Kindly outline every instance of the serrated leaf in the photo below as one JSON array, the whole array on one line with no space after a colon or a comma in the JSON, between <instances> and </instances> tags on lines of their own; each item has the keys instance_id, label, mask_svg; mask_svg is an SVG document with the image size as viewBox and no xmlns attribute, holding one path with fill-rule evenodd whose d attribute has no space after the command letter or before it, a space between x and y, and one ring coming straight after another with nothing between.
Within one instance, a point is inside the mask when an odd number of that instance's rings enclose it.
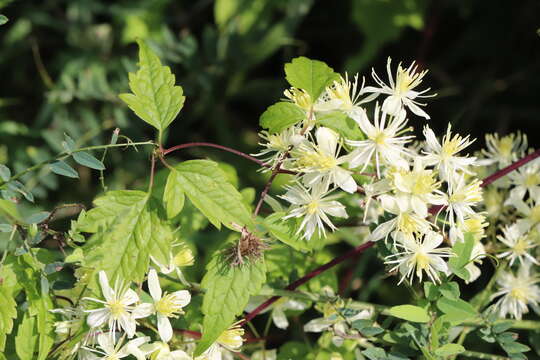
<instances>
[{"instance_id":1,"label":"serrated leaf","mask_svg":"<svg viewBox=\"0 0 540 360\"><path fill-rule=\"evenodd\" d=\"M244 202L242 196L234 186L228 182L226 176L215 162L206 160L190 160L181 163L175 166L173 174L177 177L174 181L181 189L190 200L208 219L208 220L219 229L222 224L231 229L235 229L233 225L235 223L241 226L252 226L253 222L248 206Z\"/></svg>"},{"instance_id":2,"label":"serrated leaf","mask_svg":"<svg viewBox=\"0 0 540 360\"><path fill-rule=\"evenodd\" d=\"M392 307L388 311L389 315L409 321L413 322L424 323L428 322L430 319L428 312L424 309L420 307L412 305L401 305Z\"/></svg>"},{"instance_id":3,"label":"serrated leaf","mask_svg":"<svg viewBox=\"0 0 540 360\"><path fill-rule=\"evenodd\" d=\"M168 66L162 66L161 62L157 55L148 47L144 41L138 39L139 49L139 70L135 73L129 73L129 85L132 93L128 94L121 94L120 98L127 103L131 110L144 121L158 129L160 133L168 127L170 123L174 120L183 106L185 100L182 87L175 85L175 77Z\"/></svg>"},{"instance_id":4,"label":"serrated leaf","mask_svg":"<svg viewBox=\"0 0 540 360\"><path fill-rule=\"evenodd\" d=\"M63 161L57 161L49 165L50 170L54 173L64 176L72 178L79 178L78 173L73 168Z\"/></svg>"},{"instance_id":5,"label":"serrated leaf","mask_svg":"<svg viewBox=\"0 0 540 360\"><path fill-rule=\"evenodd\" d=\"M148 268L151 256L163 263L167 263L171 250L171 244L174 238L173 231L159 215L159 203L145 192L128 190L111 192L95 201L97 207L87 212L80 226L81 231L96 232L82 248L85 255L82 265L98 270L105 270L110 280L118 277L123 280L138 282L142 281ZM114 214L107 219L107 214Z\"/></svg>"},{"instance_id":6,"label":"serrated leaf","mask_svg":"<svg viewBox=\"0 0 540 360\"><path fill-rule=\"evenodd\" d=\"M90 154L86 152L74 152L72 155L74 160L81 165L97 170L104 170L105 168L104 164L99 160Z\"/></svg>"},{"instance_id":7,"label":"serrated leaf","mask_svg":"<svg viewBox=\"0 0 540 360\"><path fill-rule=\"evenodd\" d=\"M217 252L210 261L207 267L207 271L201 283L201 287L206 290L203 301L202 307L202 311L204 315L202 337L197 346L196 355L199 355L207 349L220 335L224 331L233 323L236 316L242 313L248 302L250 296L258 293L266 280L266 266L263 259L246 262L240 266L231 266L227 261L223 261L223 252Z\"/></svg>"},{"instance_id":8,"label":"serrated leaf","mask_svg":"<svg viewBox=\"0 0 540 360\"><path fill-rule=\"evenodd\" d=\"M6 166L2 164L0 164L0 179L1 179L5 182L9 181L11 177L11 173L10 169Z\"/></svg>"},{"instance_id":9,"label":"serrated leaf","mask_svg":"<svg viewBox=\"0 0 540 360\"><path fill-rule=\"evenodd\" d=\"M292 60L292 62L285 65L286 78L291 86L305 90L310 95L313 102L315 102L327 86L331 85L332 82L339 79L339 74L335 73L333 69L321 61L309 59L305 57L299 57Z\"/></svg>"},{"instance_id":10,"label":"serrated leaf","mask_svg":"<svg viewBox=\"0 0 540 360\"><path fill-rule=\"evenodd\" d=\"M0 352L4 350L6 335L8 335L12 332L13 328L13 321L17 316L17 304L14 299L13 292L7 285L1 283L0 288Z\"/></svg>"},{"instance_id":11,"label":"serrated leaf","mask_svg":"<svg viewBox=\"0 0 540 360\"><path fill-rule=\"evenodd\" d=\"M443 357L459 354L465 351L465 349L462 345L458 344L451 343L443 345L435 350L435 355Z\"/></svg>"},{"instance_id":12,"label":"serrated leaf","mask_svg":"<svg viewBox=\"0 0 540 360\"><path fill-rule=\"evenodd\" d=\"M343 137L347 139L354 140L362 140L366 138L364 134L354 120L344 113L340 111L335 111L331 112L322 113L317 115L317 123L326 127L330 128L338 133Z\"/></svg>"},{"instance_id":13,"label":"serrated leaf","mask_svg":"<svg viewBox=\"0 0 540 360\"><path fill-rule=\"evenodd\" d=\"M438 309L446 315L446 319L454 324L462 322L468 319L474 318L478 315L477 311L467 302L463 300L459 299L451 299L443 297L438 300L436 304Z\"/></svg>"},{"instance_id":14,"label":"serrated leaf","mask_svg":"<svg viewBox=\"0 0 540 360\"><path fill-rule=\"evenodd\" d=\"M16 353L20 360L34 360L34 354L38 340L38 336L36 326L36 318L25 313L21 323L18 328L16 337L15 338L15 349Z\"/></svg>"},{"instance_id":15,"label":"serrated leaf","mask_svg":"<svg viewBox=\"0 0 540 360\"><path fill-rule=\"evenodd\" d=\"M272 105L264 111L259 120L260 126L266 129L271 133L278 133L285 129L300 122L306 118L306 115L304 111L296 105L290 102L279 102L273 105Z\"/></svg>"},{"instance_id":16,"label":"serrated leaf","mask_svg":"<svg viewBox=\"0 0 540 360\"><path fill-rule=\"evenodd\" d=\"M185 196L183 191L181 185L177 183L178 177L175 171L171 171L168 176L163 195L163 202L166 210L167 216L169 219L173 218L178 215L181 211L184 205Z\"/></svg>"}]
</instances>

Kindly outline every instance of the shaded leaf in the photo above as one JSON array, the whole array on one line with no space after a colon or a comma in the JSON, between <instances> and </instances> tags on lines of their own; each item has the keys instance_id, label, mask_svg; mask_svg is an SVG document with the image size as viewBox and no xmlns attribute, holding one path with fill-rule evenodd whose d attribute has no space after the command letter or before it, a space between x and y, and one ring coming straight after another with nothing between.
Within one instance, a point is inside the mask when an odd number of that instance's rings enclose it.
<instances>
[{"instance_id":1,"label":"shaded leaf","mask_svg":"<svg viewBox=\"0 0 540 360\"><path fill-rule=\"evenodd\" d=\"M63 161L58 161L49 165L50 170L56 174L72 178L79 178L78 173L73 168Z\"/></svg>"},{"instance_id":2,"label":"shaded leaf","mask_svg":"<svg viewBox=\"0 0 540 360\"><path fill-rule=\"evenodd\" d=\"M313 103L315 102L328 85L329 86L334 80L339 80L339 75L331 68L328 65L321 61L309 59L305 57L299 57L292 60L292 62L285 65L286 78L291 86L305 90L310 95Z\"/></svg>"},{"instance_id":3,"label":"shaded leaf","mask_svg":"<svg viewBox=\"0 0 540 360\"><path fill-rule=\"evenodd\" d=\"M420 307L411 305L400 305L392 307L388 310L389 315L396 317L413 322L425 323L429 321L430 317L426 310Z\"/></svg>"},{"instance_id":4,"label":"shaded leaf","mask_svg":"<svg viewBox=\"0 0 540 360\"><path fill-rule=\"evenodd\" d=\"M304 111L296 105L290 102L279 102L268 107L259 119L260 126L266 129L271 133L278 133L287 128L300 122L307 117Z\"/></svg>"},{"instance_id":5,"label":"shaded leaf","mask_svg":"<svg viewBox=\"0 0 540 360\"><path fill-rule=\"evenodd\" d=\"M97 170L104 170L105 168L104 164L99 160L90 154L86 152L76 152L72 154L74 160L81 165Z\"/></svg>"}]
</instances>

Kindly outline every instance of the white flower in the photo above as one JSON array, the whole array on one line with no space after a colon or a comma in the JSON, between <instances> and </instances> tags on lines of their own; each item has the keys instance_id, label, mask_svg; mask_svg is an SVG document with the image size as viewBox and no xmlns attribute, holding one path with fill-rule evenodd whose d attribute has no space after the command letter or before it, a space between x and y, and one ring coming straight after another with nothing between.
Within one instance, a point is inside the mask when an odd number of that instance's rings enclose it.
<instances>
[{"instance_id":1,"label":"white flower","mask_svg":"<svg viewBox=\"0 0 540 360\"><path fill-rule=\"evenodd\" d=\"M514 198L522 200L528 192L530 198L536 199L540 199L540 164L537 162L532 162L508 174L511 184L515 186L510 192L509 198ZM510 204L508 199L505 204Z\"/></svg>"},{"instance_id":2,"label":"white flower","mask_svg":"<svg viewBox=\"0 0 540 360\"><path fill-rule=\"evenodd\" d=\"M358 85L359 74L354 75L354 81L350 81L347 74L345 74L345 78L341 77L330 86L326 88L325 92L318 102L314 106L314 111L328 111L339 110L349 114L362 110L359 105L366 103L374 99L379 94L373 94L361 100L360 97L364 92L364 87L365 79L362 79L362 84Z\"/></svg>"},{"instance_id":3,"label":"white flower","mask_svg":"<svg viewBox=\"0 0 540 360\"><path fill-rule=\"evenodd\" d=\"M287 187L287 194L279 196L292 204L288 215L284 219L295 217L295 218L304 217L297 232L304 230L304 238L310 239L314 233L318 228L318 235L325 234L324 223L332 230L336 229L327 215L344 218L348 217L344 206L336 200L336 195L327 196L333 190L328 190L327 184L322 183L318 183L308 190L299 184Z\"/></svg>"},{"instance_id":4,"label":"white flower","mask_svg":"<svg viewBox=\"0 0 540 360\"><path fill-rule=\"evenodd\" d=\"M366 134L367 139L358 141L350 140L346 140L347 144L357 148L349 154L350 167L354 168L362 166L362 171L369 165L370 165L374 156L377 173L380 178L380 168L381 164L397 166L405 166L407 163L402 156L409 154L404 146L414 136L399 136L402 132L406 131L407 122L405 118L406 114L402 113L390 119L387 124L387 116L386 112L380 113L380 108L377 103L375 108L374 117L374 125L370 122L365 112L362 111L352 116L359 126L362 131Z\"/></svg>"},{"instance_id":5,"label":"white flower","mask_svg":"<svg viewBox=\"0 0 540 360\"><path fill-rule=\"evenodd\" d=\"M132 314L137 308L133 305L139 301L139 297L132 289L125 287L117 280L114 290L110 287L105 271L99 271L99 280L103 296L105 301L93 298L85 298L85 299L103 304L104 308L86 310L89 314L87 321L88 325L92 328L99 327L107 322L112 336L114 336L116 330L123 329L130 338L135 334L136 328L136 318L145 316L137 316L137 312Z\"/></svg>"},{"instance_id":6,"label":"white flower","mask_svg":"<svg viewBox=\"0 0 540 360\"><path fill-rule=\"evenodd\" d=\"M406 236L399 236L395 244L397 248L403 251L387 256L384 263L392 265L391 272L399 269L402 275L398 285L408 277L411 282L415 274L421 282L422 280L424 271L431 281L435 283L440 282L438 272L449 274L449 269L444 259L453 256L451 248L437 248L443 241L443 236L433 231L429 231L424 235L422 240L418 240L414 237Z\"/></svg>"},{"instance_id":7,"label":"white flower","mask_svg":"<svg viewBox=\"0 0 540 360\"><path fill-rule=\"evenodd\" d=\"M324 127L319 127L316 132L317 146L310 142L306 141L299 145L292 153L292 157L286 164L291 164L290 168L305 174L302 179L305 185L310 187L321 182L327 183L328 185L335 184L342 189L350 193L354 193L357 189L356 183L352 177L351 172L341 167L342 164L348 161L346 156L339 156L340 148L338 141L340 136L331 129Z\"/></svg>"},{"instance_id":8,"label":"white flower","mask_svg":"<svg viewBox=\"0 0 540 360\"><path fill-rule=\"evenodd\" d=\"M537 246L527 233L522 231L517 224L514 224L503 228L503 232L504 236L498 235L497 238L510 249L496 256L500 258L509 258L509 264L511 267L516 259L522 264L526 261L529 261L537 265L539 264L537 261L528 251L536 247Z\"/></svg>"},{"instance_id":9,"label":"white flower","mask_svg":"<svg viewBox=\"0 0 540 360\"><path fill-rule=\"evenodd\" d=\"M500 296L502 297L494 304L494 309L497 310L500 316L505 317L509 314L520 321L523 314L528 312L528 305L537 306L540 301L540 288L536 285L539 281L538 277L530 274L530 267L522 265L518 271L517 276L510 272L504 272L498 277L497 282L500 289L490 299L494 299Z\"/></svg>"},{"instance_id":10,"label":"white flower","mask_svg":"<svg viewBox=\"0 0 540 360\"><path fill-rule=\"evenodd\" d=\"M411 237L415 235L424 233L430 230L432 226L424 217L420 216L409 207L408 203L399 202L394 196L386 195L381 195L378 200L379 200L384 210L392 214L396 215L396 217L377 226L369 236L367 240L370 241L376 241L384 238L386 240L391 233L394 233L393 238L398 232L406 236Z\"/></svg>"},{"instance_id":11,"label":"white flower","mask_svg":"<svg viewBox=\"0 0 540 360\"><path fill-rule=\"evenodd\" d=\"M489 225L485 218L483 214L476 213L471 215L465 219L462 223L457 223L453 226L450 226L449 234L449 238L453 246L456 241L464 241L464 237L466 233L471 233L476 241L478 241L485 237L485 228Z\"/></svg>"},{"instance_id":12,"label":"white flower","mask_svg":"<svg viewBox=\"0 0 540 360\"><path fill-rule=\"evenodd\" d=\"M471 252L471 261L465 265L465 269L469 272L469 278L464 281L468 284L475 281L481 274L479 267L475 264L482 264L482 259L485 257L486 253L485 249L482 243L479 241L475 243L475 244Z\"/></svg>"},{"instance_id":13,"label":"white flower","mask_svg":"<svg viewBox=\"0 0 540 360\"><path fill-rule=\"evenodd\" d=\"M135 356L139 360L145 360L147 353L139 349L140 346L148 342L151 338L147 337L140 337L132 340L122 346L122 343L115 344L114 338L105 334L100 334L97 338L100 350L85 347L84 349L91 351L102 356L96 358L98 359L109 360L117 360L131 355Z\"/></svg>"},{"instance_id":14,"label":"white flower","mask_svg":"<svg viewBox=\"0 0 540 360\"><path fill-rule=\"evenodd\" d=\"M423 95L430 90L429 88L422 91L413 91L417 86L421 84L423 78L428 70L417 72L417 66L414 62L406 69L402 68L401 63L398 65L395 84L394 82L391 69L391 59L388 57L387 66L387 70L389 81L389 86L377 75L373 68L372 73L373 78L381 88L371 87L364 88L364 92L370 92L378 94L384 94L389 95L383 103L383 111L389 114L396 116L403 111L404 107L408 107L413 113L426 119L430 119L429 115L422 110L418 105L425 105L414 99L431 97L436 95Z\"/></svg>"},{"instance_id":15,"label":"white flower","mask_svg":"<svg viewBox=\"0 0 540 360\"><path fill-rule=\"evenodd\" d=\"M425 161L429 165L435 165L440 172L444 179L450 179L456 171L461 171L469 174L471 173L467 168L475 163L476 157L461 157L456 155L475 141L469 140L469 136L463 138L458 134L451 135L451 126L449 123L446 134L443 137L442 144L438 141L433 131L426 125L423 132L426 139Z\"/></svg>"},{"instance_id":16,"label":"white flower","mask_svg":"<svg viewBox=\"0 0 540 360\"><path fill-rule=\"evenodd\" d=\"M264 167L261 170L269 170L274 168L280 160L281 161L285 153L291 148L299 144L304 140L304 136L300 134L300 129L294 126L292 126L278 133L272 134L267 131L260 132L259 135L265 142L258 143L263 147L262 151L256 154L251 154L254 156L259 156L264 157L263 160L266 164L270 165L270 168Z\"/></svg>"},{"instance_id":17,"label":"white flower","mask_svg":"<svg viewBox=\"0 0 540 360\"><path fill-rule=\"evenodd\" d=\"M515 207L518 211L523 217L517 220L517 223L521 230L524 232L534 229L540 232L540 199L530 199L527 203L520 199L514 198L510 198L509 204Z\"/></svg>"},{"instance_id":18,"label":"white flower","mask_svg":"<svg viewBox=\"0 0 540 360\"><path fill-rule=\"evenodd\" d=\"M151 255L150 258L158 267L161 273L165 274L169 274L174 271L176 271L177 275L181 282L185 285L189 285L189 282L185 278L181 268L191 266L194 264L194 257L192 252L190 248L186 245L182 243L178 243L173 245L173 247L180 247L176 254L170 253L169 256L168 263L164 264Z\"/></svg>"},{"instance_id":19,"label":"white flower","mask_svg":"<svg viewBox=\"0 0 540 360\"><path fill-rule=\"evenodd\" d=\"M180 350L171 351L169 346L165 343L161 342L151 344L147 344L140 347L142 350L152 354L151 357L152 360L192 360L193 358L184 351Z\"/></svg>"},{"instance_id":20,"label":"white flower","mask_svg":"<svg viewBox=\"0 0 540 360\"><path fill-rule=\"evenodd\" d=\"M486 158L478 163L482 165L497 164L499 168L504 167L517 160L518 158L523 156L528 145L527 136L519 133L513 133L500 138L498 134L488 134L485 136L487 149L482 151L482 152Z\"/></svg>"},{"instance_id":21,"label":"white flower","mask_svg":"<svg viewBox=\"0 0 540 360\"><path fill-rule=\"evenodd\" d=\"M476 179L468 183L465 182L465 177L457 175L449 184L448 193L444 200L443 204L446 206L445 210L451 226L454 226L457 221L458 224L464 222L465 218L472 216L476 213L472 208L482 200L482 195L481 180Z\"/></svg>"},{"instance_id":22,"label":"white flower","mask_svg":"<svg viewBox=\"0 0 540 360\"><path fill-rule=\"evenodd\" d=\"M148 286L150 294L154 301L154 310L157 315L157 325L159 334L162 341L167 342L171 340L173 334L173 330L168 317L176 317L180 314L184 314L182 308L186 306L192 298L188 290L180 290L167 295L167 293L163 294L159 283L159 279L157 273L154 269L151 269L148 274Z\"/></svg>"},{"instance_id":23,"label":"white flower","mask_svg":"<svg viewBox=\"0 0 540 360\"><path fill-rule=\"evenodd\" d=\"M422 217L428 216L428 205L439 205L443 203L443 193L438 189L440 184L436 179L436 173L432 170L428 170L424 168L424 164L421 158L415 158L413 170L399 169L391 173L393 179L393 183L396 191L396 200L401 204L400 207L404 209L411 210Z\"/></svg>"},{"instance_id":24,"label":"white flower","mask_svg":"<svg viewBox=\"0 0 540 360\"><path fill-rule=\"evenodd\" d=\"M244 335L244 331L238 323L234 323L228 330L224 331L214 343L200 356L195 359L198 360L222 360L223 357L233 359L229 352L238 352L242 345L244 340L242 336Z\"/></svg>"}]
</instances>

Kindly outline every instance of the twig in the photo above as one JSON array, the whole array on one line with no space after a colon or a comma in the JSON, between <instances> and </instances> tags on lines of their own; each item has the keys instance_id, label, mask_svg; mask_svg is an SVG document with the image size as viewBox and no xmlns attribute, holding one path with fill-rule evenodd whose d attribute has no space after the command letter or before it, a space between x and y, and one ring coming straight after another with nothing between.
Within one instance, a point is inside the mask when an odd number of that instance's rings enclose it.
<instances>
[{"instance_id":1,"label":"twig","mask_svg":"<svg viewBox=\"0 0 540 360\"><path fill-rule=\"evenodd\" d=\"M148 193L150 193L152 189L154 183L155 167L156 160L156 156L155 152L153 152L151 158L150 181L149 179Z\"/></svg>"}]
</instances>

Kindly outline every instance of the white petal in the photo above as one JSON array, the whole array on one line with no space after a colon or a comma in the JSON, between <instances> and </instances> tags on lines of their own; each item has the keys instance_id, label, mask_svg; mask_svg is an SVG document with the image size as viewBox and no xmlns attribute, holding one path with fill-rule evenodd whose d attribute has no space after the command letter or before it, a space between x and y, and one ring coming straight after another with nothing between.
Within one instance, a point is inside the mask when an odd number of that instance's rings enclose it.
<instances>
[{"instance_id":1,"label":"white petal","mask_svg":"<svg viewBox=\"0 0 540 360\"><path fill-rule=\"evenodd\" d=\"M391 95L384 100L382 107L382 111L390 115L395 116L399 115L401 111L402 107L402 102L400 97L399 96Z\"/></svg>"},{"instance_id":2,"label":"white petal","mask_svg":"<svg viewBox=\"0 0 540 360\"><path fill-rule=\"evenodd\" d=\"M136 323L134 319L133 319L131 315L123 315L125 316L121 316L118 320L119 323L121 328L125 331L129 338L133 337L135 335L136 329Z\"/></svg>"},{"instance_id":3,"label":"white petal","mask_svg":"<svg viewBox=\"0 0 540 360\"><path fill-rule=\"evenodd\" d=\"M281 309L277 308L272 312L272 319L277 328L283 329L287 329L289 323L285 314Z\"/></svg>"},{"instance_id":4,"label":"white petal","mask_svg":"<svg viewBox=\"0 0 540 360\"><path fill-rule=\"evenodd\" d=\"M181 290L173 293L171 294L175 297L175 301L179 306L184 307L190 302L191 298L189 291L185 290Z\"/></svg>"},{"instance_id":5,"label":"white petal","mask_svg":"<svg viewBox=\"0 0 540 360\"><path fill-rule=\"evenodd\" d=\"M158 330L160 337L164 342L168 342L171 340L173 333L172 327L168 318L158 313L157 318L157 324Z\"/></svg>"},{"instance_id":6,"label":"white petal","mask_svg":"<svg viewBox=\"0 0 540 360\"><path fill-rule=\"evenodd\" d=\"M426 119L430 119L430 116L423 110L418 106L411 101L406 101L406 104L413 113Z\"/></svg>"},{"instance_id":7,"label":"white petal","mask_svg":"<svg viewBox=\"0 0 540 360\"><path fill-rule=\"evenodd\" d=\"M354 193L357 189L357 185L350 173L348 171L341 168L338 168L335 173L335 177L336 183L340 188L349 193Z\"/></svg>"},{"instance_id":8,"label":"white petal","mask_svg":"<svg viewBox=\"0 0 540 360\"><path fill-rule=\"evenodd\" d=\"M138 305L133 309L132 314L133 318L135 319L144 318L150 316L153 312L154 314L154 305L149 303L143 303Z\"/></svg>"},{"instance_id":9,"label":"white petal","mask_svg":"<svg viewBox=\"0 0 540 360\"><path fill-rule=\"evenodd\" d=\"M306 324L304 326L304 331L307 332L321 332L329 327L334 323L323 318L317 318L310 321Z\"/></svg>"},{"instance_id":10,"label":"white petal","mask_svg":"<svg viewBox=\"0 0 540 360\"><path fill-rule=\"evenodd\" d=\"M150 294L154 300L154 301L158 301L161 299L162 295L162 291L159 283L159 279L157 273L155 269L151 269L148 274L148 289L149 287Z\"/></svg>"},{"instance_id":11,"label":"white petal","mask_svg":"<svg viewBox=\"0 0 540 360\"><path fill-rule=\"evenodd\" d=\"M105 323L108 319L110 315L110 313L109 309L105 308L97 310L91 312L87 318L87 324L92 328L98 327Z\"/></svg>"},{"instance_id":12,"label":"white petal","mask_svg":"<svg viewBox=\"0 0 540 360\"><path fill-rule=\"evenodd\" d=\"M115 340L108 334L102 333L98 336L97 340L99 345L107 354L112 354L115 350L115 344L113 340Z\"/></svg>"},{"instance_id":13,"label":"white petal","mask_svg":"<svg viewBox=\"0 0 540 360\"><path fill-rule=\"evenodd\" d=\"M111 288L106 274L105 271L100 271L99 274L99 280L103 295L106 300L109 301L114 297L114 292Z\"/></svg>"},{"instance_id":14,"label":"white petal","mask_svg":"<svg viewBox=\"0 0 540 360\"><path fill-rule=\"evenodd\" d=\"M338 135L332 130L328 128L324 127L319 127L316 133L317 143L320 149L327 155L334 157L336 151L338 139Z\"/></svg>"},{"instance_id":15,"label":"white petal","mask_svg":"<svg viewBox=\"0 0 540 360\"><path fill-rule=\"evenodd\" d=\"M131 289L127 289L123 295L121 300L122 304L126 305L130 305L135 303L139 301L139 297L135 291Z\"/></svg>"}]
</instances>

